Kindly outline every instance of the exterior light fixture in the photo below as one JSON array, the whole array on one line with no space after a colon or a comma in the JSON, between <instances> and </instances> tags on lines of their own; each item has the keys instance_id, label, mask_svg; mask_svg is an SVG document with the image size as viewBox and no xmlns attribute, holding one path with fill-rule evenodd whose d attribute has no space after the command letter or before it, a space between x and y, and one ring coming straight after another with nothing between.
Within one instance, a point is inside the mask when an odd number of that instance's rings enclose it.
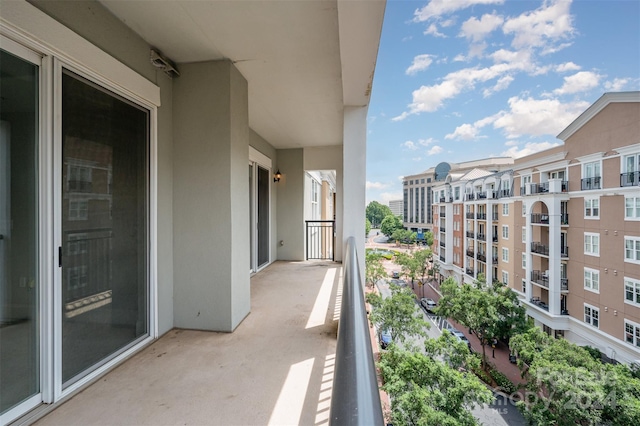
<instances>
[{"instance_id":1,"label":"exterior light fixture","mask_svg":"<svg viewBox=\"0 0 640 426\"><path fill-rule=\"evenodd\" d=\"M279 182L280 181L282 176L279 170L279 168L275 173L273 181L275 182Z\"/></svg>"},{"instance_id":2,"label":"exterior light fixture","mask_svg":"<svg viewBox=\"0 0 640 426\"><path fill-rule=\"evenodd\" d=\"M150 54L150 60L152 65L160 70L164 72L171 78L176 77L180 75L177 69L175 64L169 59L165 57L158 51L154 49L151 49Z\"/></svg>"}]
</instances>

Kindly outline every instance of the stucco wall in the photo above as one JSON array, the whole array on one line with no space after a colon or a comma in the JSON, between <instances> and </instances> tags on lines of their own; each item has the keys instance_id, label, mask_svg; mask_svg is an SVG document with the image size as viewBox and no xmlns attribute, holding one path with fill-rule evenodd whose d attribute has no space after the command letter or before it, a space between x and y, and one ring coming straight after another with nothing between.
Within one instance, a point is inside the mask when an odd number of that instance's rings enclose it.
<instances>
[{"instance_id":1,"label":"stucco wall","mask_svg":"<svg viewBox=\"0 0 640 426\"><path fill-rule=\"evenodd\" d=\"M305 256L304 245L304 203L302 202L304 194L304 173L303 161L304 153L303 149L287 149L278 151L278 166L282 174L282 179L277 185L277 232L276 241L278 245L277 260L304 260ZM282 241L283 245L278 244Z\"/></svg>"}]
</instances>

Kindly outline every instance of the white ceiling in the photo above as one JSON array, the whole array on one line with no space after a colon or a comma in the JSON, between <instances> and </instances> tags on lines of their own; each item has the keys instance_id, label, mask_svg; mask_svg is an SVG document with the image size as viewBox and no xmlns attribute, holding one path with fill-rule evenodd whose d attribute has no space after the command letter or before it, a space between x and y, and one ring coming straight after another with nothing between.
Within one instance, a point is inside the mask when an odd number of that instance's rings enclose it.
<instances>
[{"instance_id":1,"label":"white ceiling","mask_svg":"<svg viewBox=\"0 0 640 426\"><path fill-rule=\"evenodd\" d=\"M140 1L100 0L107 8L149 43L178 64L182 63L230 59L249 82L249 118L251 128L278 149L342 144L344 106L367 106L379 42L385 5L385 0L288 0Z\"/></svg>"}]
</instances>

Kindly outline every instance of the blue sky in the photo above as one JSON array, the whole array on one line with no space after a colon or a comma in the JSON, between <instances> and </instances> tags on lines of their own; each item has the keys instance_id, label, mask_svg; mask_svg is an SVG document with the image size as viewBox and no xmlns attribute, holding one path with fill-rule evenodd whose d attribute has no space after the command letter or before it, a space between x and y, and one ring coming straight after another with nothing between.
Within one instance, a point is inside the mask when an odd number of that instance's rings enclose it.
<instances>
[{"instance_id":1,"label":"blue sky","mask_svg":"<svg viewBox=\"0 0 640 426\"><path fill-rule=\"evenodd\" d=\"M558 0L536 1L514 0L388 0L368 116L367 157L367 203L374 200L385 204L391 199L401 199L401 176L419 173L443 161L458 162L502 155L519 156L549 148L560 143L556 136L581 113L606 91L640 91L640 0Z\"/></svg>"}]
</instances>

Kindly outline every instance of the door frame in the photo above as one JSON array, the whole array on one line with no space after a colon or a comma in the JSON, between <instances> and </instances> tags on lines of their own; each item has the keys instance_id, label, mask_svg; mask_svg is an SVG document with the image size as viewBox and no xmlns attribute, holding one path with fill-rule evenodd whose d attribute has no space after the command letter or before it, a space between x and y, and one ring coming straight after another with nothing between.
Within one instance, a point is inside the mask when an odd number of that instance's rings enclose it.
<instances>
[{"instance_id":1,"label":"door frame","mask_svg":"<svg viewBox=\"0 0 640 426\"><path fill-rule=\"evenodd\" d=\"M250 269L250 273L255 274L273 262L271 240L273 235L272 230L272 186L269 182L268 200L269 204L268 209L269 213L268 240L269 253L267 262L261 265L258 264L258 194L257 187L258 179L257 166L267 170L270 177L273 173L272 166L272 160L251 146L249 146L249 165L254 168L251 183L252 187L250 203L250 248L251 252L250 256L251 262Z\"/></svg>"}]
</instances>

